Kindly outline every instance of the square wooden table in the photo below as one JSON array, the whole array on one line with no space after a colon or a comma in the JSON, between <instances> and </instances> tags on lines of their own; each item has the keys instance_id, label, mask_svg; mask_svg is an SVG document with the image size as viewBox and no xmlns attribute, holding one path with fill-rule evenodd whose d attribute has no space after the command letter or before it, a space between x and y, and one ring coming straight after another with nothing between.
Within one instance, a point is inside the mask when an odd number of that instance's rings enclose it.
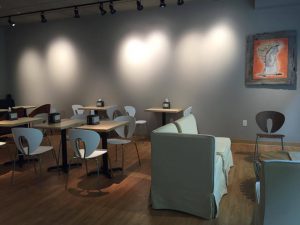
<instances>
[{"instance_id":1,"label":"square wooden table","mask_svg":"<svg viewBox=\"0 0 300 225\"><path fill-rule=\"evenodd\" d=\"M63 172L68 173L69 167L67 155L67 140L66 135L67 129L68 129L80 126L83 124L85 124L86 121L74 119L62 119L60 123L48 123L35 124L34 126L35 128L46 129L55 130L59 130L61 135L61 143L62 165L59 166L59 168L61 168ZM52 170L58 168L55 166L53 167L48 168L48 170Z\"/></svg>"},{"instance_id":2,"label":"square wooden table","mask_svg":"<svg viewBox=\"0 0 300 225\"><path fill-rule=\"evenodd\" d=\"M179 108L174 108L166 109L158 107L153 107L155 108L151 108L145 109L145 111L157 113L162 113L162 125L166 125L166 115L167 113L174 114L179 113L183 111L183 109Z\"/></svg>"},{"instance_id":3,"label":"square wooden table","mask_svg":"<svg viewBox=\"0 0 300 225\"><path fill-rule=\"evenodd\" d=\"M102 141L102 147L103 149L107 149L107 142L108 134L109 132L114 130L119 127L127 125L130 122L126 121L114 121L108 120L110 121L102 121L97 125L84 125L76 128L80 129L91 130L98 132L100 134ZM111 175L108 168L108 158L107 154L108 153L104 154L102 158L103 160L103 171L102 171L107 177L111 178ZM119 168L115 168L115 170L119 170Z\"/></svg>"}]
</instances>

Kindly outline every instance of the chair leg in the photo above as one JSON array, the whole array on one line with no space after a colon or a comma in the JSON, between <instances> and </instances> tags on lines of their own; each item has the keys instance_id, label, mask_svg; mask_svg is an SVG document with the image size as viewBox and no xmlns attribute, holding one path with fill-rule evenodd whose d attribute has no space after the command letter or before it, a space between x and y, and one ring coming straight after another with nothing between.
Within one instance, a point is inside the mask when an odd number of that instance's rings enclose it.
<instances>
[{"instance_id":1,"label":"chair leg","mask_svg":"<svg viewBox=\"0 0 300 225\"><path fill-rule=\"evenodd\" d=\"M116 151L115 161L117 161L117 155L118 147L117 146L119 145L114 145L116 146L116 150L115 153Z\"/></svg>"},{"instance_id":2,"label":"chair leg","mask_svg":"<svg viewBox=\"0 0 300 225\"><path fill-rule=\"evenodd\" d=\"M281 136L281 143L282 151L284 151L283 138Z\"/></svg>"},{"instance_id":3,"label":"chair leg","mask_svg":"<svg viewBox=\"0 0 300 225\"><path fill-rule=\"evenodd\" d=\"M37 175L36 162L37 161L33 160L33 165L35 174Z\"/></svg>"},{"instance_id":4,"label":"chair leg","mask_svg":"<svg viewBox=\"0 0 300 225\"><path fill-rule=\"evenodd\" d=\"M41 159L41 155L38 156L39 166L40 174L40 176L42 172Z\"/></svg>"},{"instance_id":5,"label":"chair leg","mask_svg":"<svg viewBox=\"0 0 300 225\"><path fill-rule=\"evenodd\" d=\"M17 154L16 152L14 159L13 158L12 171L11 184L14 184L14 176L16 164L16 160Z\"/></svg>"},{"instance_id":6,"label":"chair leg","mask_svg":"<svg viewBox=\"0 0 300 225\"><path fill-rule=\"evenodd\" d=\"M100 174L100 170L98 158L94 159L96 160L97 171L97 175L99 178Z\"/></svg>"},{"instance_id":7,"label":"chair leg","mask_svg":"<svg viewBox=\"0 0 300 225\"><path fill-rule=\"evenodd\" d=\"M139 163L139 166L141 166L141 163L139 153L137 146L137 144L138 143L134 142L137 154Z\"/></svg>"},{"instance_id":8,"label":"chair leg","mask_svg":"<svg viewBox=\"0 0 300 225\"><path fill-rule=\"evenodd\" d=\"M60 173L59 166L59 162L55 152L54 147L51 152L52 152L52 155L56 163L57 167L58 173Z\"/></svg>"},{"instance_id":9,"label":"chair leg","mask_svg":"<svg viewBox=\"0 0 300 225\"><path fill-rule=\"evenodd\" d=\"M115 177L114 176L112 168L111 160L109 155L107 151L108 160L109 166L110 167L111 177Z\"/></svg>"},{"instance_id":10,"label":"chair leg","mask_svg":"<svg viewBox=\"0 0 300 225\"><path fill-rule=\"evenodd\" d=\"M86 174L88 177L88 168L87 161L88 160L84 159L85 162Z\"/></svg>"},{"instance_id":11,"label":"chair leg","mask_svg":"<svg viewBox=\"0 0 300 225\"><path fill-rule=\"evenodd\" d=\"M254 156L254 160L258 160L258 141L259 137L257 135L256 139L255 148Z\"/></svg>"},{"instance_id":12,"label":"chair leg","mask_svg":"<svg viewBox=\"0 0 300 225\"><path fill-rule=\"evenodd\" d=\"M123 144L121 145L122 151L122 172L124 172L124 153L125 155Z\"/></svg>"}]
</instances>

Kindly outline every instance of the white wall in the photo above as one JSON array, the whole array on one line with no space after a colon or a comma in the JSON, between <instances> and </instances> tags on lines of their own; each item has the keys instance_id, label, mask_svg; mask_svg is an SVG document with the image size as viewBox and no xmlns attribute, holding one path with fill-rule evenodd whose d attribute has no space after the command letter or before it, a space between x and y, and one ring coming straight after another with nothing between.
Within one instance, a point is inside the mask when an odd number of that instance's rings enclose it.
<instances>
[{"instance_id":1,"label":"white wall","mask_svg":"<svg viewBox=\"0 0 300 225\"><path fill-rule=\"evenodd\" d=\"M71 103L92 104L100 97L110 104L135 105L138 111L137 117L149 120L151 129L159 126L161 119L159 115L144 112L145 107L160 106L165 97L170 98L173 106L184 107L192 105L201 132L234 138L253 140L258 129L254 119L257 112L264 110L275 110L283 112L286 116L286 122L281 131L287 135L287 141L300 142L300 90L289 90L246 88L244 84L245 69L246 35L275 31L300 29L300 7L294 7L254 10L251 0L228 0L226 1L193 1L182 6L170 6L164 9L156 8L146 9L142 12L131 11L119 13L115 15L83 17L79 20L72 19L47 23L18 26L15 30L8 30L7 36L9 75L11 77L17 104L34 104L53 103L61 112L71 113ZM242 119L248 119L248 127L242 127Z\"/></svg>"}]
</instances>

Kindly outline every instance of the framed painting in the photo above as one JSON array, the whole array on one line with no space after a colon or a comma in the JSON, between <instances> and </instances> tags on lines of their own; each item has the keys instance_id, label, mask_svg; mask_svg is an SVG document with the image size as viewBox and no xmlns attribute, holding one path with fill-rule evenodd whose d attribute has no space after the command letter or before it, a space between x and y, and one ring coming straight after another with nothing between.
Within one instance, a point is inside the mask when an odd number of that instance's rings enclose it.
<instances>
[{"instance_id":1,"label":"framed painting","mask_svg":"<svg viewBox=\"0 0 300 225\"><path fill-rule=\"evenodd\" d=\"M262 87L290 89L296 89L297 74L296 73L297 68L296 37L296 31L283 31L279 32L259 34L249 36L247 40L247 61L245 83L247 87Z\"/></svg>"}]
</instances>

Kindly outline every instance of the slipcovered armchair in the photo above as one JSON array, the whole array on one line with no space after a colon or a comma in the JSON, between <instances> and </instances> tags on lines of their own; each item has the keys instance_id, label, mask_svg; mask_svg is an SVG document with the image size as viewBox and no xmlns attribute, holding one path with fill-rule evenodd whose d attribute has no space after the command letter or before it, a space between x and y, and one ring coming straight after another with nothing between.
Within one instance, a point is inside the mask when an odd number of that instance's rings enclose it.
<instances>
[{"instance_id":1,"label":"slipcovered armchair","mask_svg":"<svg viewBox=\"0 0 300 225\"><path fill-rule=\"evenodd\" d=\"M231 141L229 138L225 137L215 137L216 154L220 155L222 157L223 163L223 169L225 173L226 177L226 180L228 180L228 176L230 169L233 165L233 159L231 149ZM199 134L196 120L193 114L189 115L181 118L176 121L175 122L176 127L177 126L179 133L188 134Z\"/></svg>"},{"instance_id":2,"label":"slipcovered armchair","mask_svg":"<svg viewBox=\"0 0 300 225\"><path fill-rule=\"evenodd\" d=\"M256 204L253 225L298 225L300 221L299 207L300 203L300 194L299 190L300 184L300 161L273 160L262 161L261 181L256 183Z\"/></svg>"},{"instance_id":3,"label":"slipcovered armchair","mask_svg":"<svg viewBox=\"0 0 300 225\"><path fill-rule=\"evenodd\" d=\"M151 200L152 208L157 209L168 209L180 211L208 219L213 219L218 215L220 201L223 195L227 193L226 180L223 170L223 163L221 157L215 154L215 140L214 136L194 134L180 134L174 124L168 124L153 131L151 137L152 154L151 158L152 162L151 167L152 174L151 183Z\"/></svg>"}]
</instances>

